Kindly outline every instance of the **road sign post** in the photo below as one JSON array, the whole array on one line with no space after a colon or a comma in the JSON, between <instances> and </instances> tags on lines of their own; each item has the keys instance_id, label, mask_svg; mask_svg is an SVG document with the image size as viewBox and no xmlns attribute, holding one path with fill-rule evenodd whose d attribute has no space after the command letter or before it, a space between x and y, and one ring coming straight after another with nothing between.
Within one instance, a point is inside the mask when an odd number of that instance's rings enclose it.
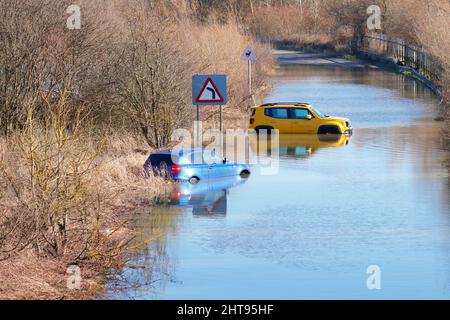
<instances>
[{"instance_id":1,"label":"road sign post","mask_svg":"<svg viewBox=\"0 0 450 320\"><path fill-rule=\"evenodd\" d=\"M248 81L249 95L252 95L252 64L251 60L248 60Z\"/></svg>"},{"instance_id":2,"label":"road sign post","mask_svg":"<svg viewBox=\"0 0 450 320\"><path fill-rule=\"evenodd\" d=\"M223 141L224 143L223 134L223 108L221 104L220 106L220 111L219 109L220 115L220 144L221 154L223 157L223 145L224 147Z\"/></svg>"},{"instance_id":3,"label":"road sign post","mask_svg":"<svg viewBox=\"0 0 450 320\"><path fill-rule=\"evenodd\" d=\"M251 97L252 93L252 61L256 61L257 58L255 54L252 49L248 46L244 51L244 52L241 57L242 60L247 61L248 65L248 84L249 94Z\"/></svg>"},{"instance_id":4,"label":"road sign post","mask_svg":"<svg viewBox=\"0 0 450 320\"><path fill-rule=\"evenodd\" d=\"M197 147L201 147L200 134L200 109L198 105L196 105L196 135L195 146Z\"/></svg>"},{"instance_id":5,"label":"road sign post","mask_svg":"<svg viewBox=\"0 0 450 320\"><path fill-rule=\"evenodd\" d=\"M223 107L227 102L227 80L226 75L192 75L192 104L196 106L197 120L196 146L201 147L199 121L200 123L200 106L213 105L219 105L220 121L220 151L222 154L223 144Z\"/></svg>"}]
</instances>

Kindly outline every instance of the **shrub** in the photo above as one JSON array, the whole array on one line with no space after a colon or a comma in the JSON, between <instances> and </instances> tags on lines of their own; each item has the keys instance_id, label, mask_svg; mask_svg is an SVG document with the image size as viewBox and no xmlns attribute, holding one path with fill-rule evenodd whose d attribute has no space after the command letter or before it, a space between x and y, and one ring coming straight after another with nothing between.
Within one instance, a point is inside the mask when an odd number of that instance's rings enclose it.
<instances>
[{"instance_id":1,"label":"shrub","mask_svg":"<svg viewBox=\"0 0 450 320\"><path fill-rule=\"evenodd\" d=\"M252 84L255 91L259 88L266 86L266 74L270 71L273 66L274 61L271 52L271 47L266 44L261 44L250 37L245 35L236 23L232 22L225 24L211 24L205 25L192 22L183 22L179 27L180 32L184 29L184 44L188 52L192 52L194 57L193 62L192 73L200 73L207 74L211 73L224 74L228 75L228 96L229 100L227 107L237 110L246 111L248 106L253 104L251 97L249 94L247 82L247 63L240 59L243 52L246 46L250 45L256 53L258 60L253 65L253 78Z\"/></svg>"}]
</instances>

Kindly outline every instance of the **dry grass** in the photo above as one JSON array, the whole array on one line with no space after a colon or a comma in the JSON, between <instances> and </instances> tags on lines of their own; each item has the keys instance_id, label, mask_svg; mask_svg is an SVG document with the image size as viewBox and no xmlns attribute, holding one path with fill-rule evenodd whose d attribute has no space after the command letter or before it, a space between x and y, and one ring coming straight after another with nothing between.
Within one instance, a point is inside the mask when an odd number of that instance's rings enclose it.
<instances>
[{"instance_id":1,"label":"dry grass","mask_svg":"<svg viewBox=\"0 0 450 320\"><path fill-rule=\"evenodd\" d=\"M67 276L66 272L68 263L60 259L58 260L47 258L37 258L33 252L28 251L7 260L0 261L0 281L2 284L0 287L0 299L44 299L60 300L63 299L94 299L103 288L103 280L101 274L96 270L95 266L82 266L82 275L81 290L69 290L67 287Z\"/></svg>"},{"instance_id":2,"label":"dry grass","mask_svg":"<svg viewBox=\"0 0 450 320\"><path fill-rule=\"evenodd\" d=\"M253 38L244 34L238 25L234 22L219 24L214 23L206 25L184 20L179 26L180 32L184 32L186 50L192 54L193 60L192 74L226 74L228 78L228 86L227 90L228 100L224 113L225 126L229 128L236 127L241 127L248 117L249 107L254 106L260 92L268 88L267 75L274 67L275 62L271 52L271 45L259 43ZM246 46L251 46L258 58L257 62L253 63L252 74L252 80L253 96L248 93L248 81L247 62L240 60ZM218 126L218 108L202 108L202 119L207 122L206 126Z\"/></svg>"},{"instance_id":3,"label":"dry grass","mask_svg":"<svg viewBox=\"0 0 450 320\"><path fill-rule=\"evenodd\" d=\"M188 52L192 52L194 59L194 66L192 71L196 73L213 74L226 74L228 77L228 91L229 101L228 105L231 107L241 107L248 97L247 74L247 62L240 60L242 54L246 46L250 45L256 53L258 60L254 65L253 74L253 85L255 89L266 84L266 75L273 68L274 62L271 52L271 47L267 45L257 42L253 39L243 34L236 23L231 23L224 25L214 24L202 25L191 22L185 22L180 25L180 32L185 29L185 45Z\"/></svg>"},{"instance_id":4,"label":"dry grass","mask_svg":"<svg viewBox=\"0 0 450 320\"><path fill-rule=\"evenodd\" d=\"M131 135L125 133L121 134L115 134L110 137L106 150L100 161L100 169L99 182L106 188L115 194L114 201L114 206L129 209L137 208L136 206L152 204L153 200L164 194L172 187L171 183L163 179L144 172L143 165L149 154L153 151L147 144L144 139L137 139Z\"/></svg>"},{"instance_id":5,"label":"dry grass","mask_svg":"<svg viewBox=\"0 0 450 320\"><path fill-rule=\"evenodd\" d=\"M171 183L144 173L143 164L150 151L144 141L137 141L134 137L117 135L109 137L107 146L95 161L95 170L89 172L89 188L94 192L102 191L101 210L94 220L87 220L81 227L89 232L87 238L75 236L69 232L68 241L63 255L55 257L44 252L39 254L33 245L9 252L3 252L3 258L0 262L0 298L9 299L85 299L94 298L103 288L103 273L109 270L120 268L132 249L132 241L135 235L133 228L129 224L132 219L133 213L138 207L151 205L157 198L170 190ZM26 170L17 159L13 160L9 143L3 138L0 142L0 158L4 166L14 169L17 174ZM82 290L67 290L66 285L67 278L66 271L67 265L77 263L82 269ZM2 199L3 220L8 215L8 211L17 212L19 204L10 198L5 198L5 188ZM8 246L16 241L22 231L20 227L11 234L2 227L3 235L7 234ZM78 220L69 218L66 228L70 230L77 228ZM7 249L3 245L2 250Z\"/></svg>"}]
</instances>

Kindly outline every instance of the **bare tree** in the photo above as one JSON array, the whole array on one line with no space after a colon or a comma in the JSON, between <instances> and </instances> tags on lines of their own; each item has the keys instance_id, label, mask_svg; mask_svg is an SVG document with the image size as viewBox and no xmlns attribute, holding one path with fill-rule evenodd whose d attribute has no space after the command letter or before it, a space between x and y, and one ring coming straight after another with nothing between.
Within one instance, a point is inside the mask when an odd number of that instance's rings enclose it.
<instances>
[{"instance_id":1,"label":"bare tree","mask_svg":"<svg viewBox=\"0 0 450 320\"><path fill-rule=\"evenodd\" d=\"M187 60L187 54L180 45L179 35L175 33L176 29L172 27L170 20L163 20L147 10L132 9L127 16L127 30L129 34L123 44L122 53L117 65L118 75L116 82L117 91L122 99L121 103L120 114L127 117L128 125L142 134L150 146L157 148L167 145L170 141L170 137L174 129L185 126L192 117L192 112L189 106L190 90L190 66Z\"/></svg>"},{"instance_id":2,"label":"bare tree","mask_svg":"<svg viewBox=\"0 0 450 320\"><path fill-rule=\"evenodd\" d=\"M86 18L82 30L70 31L65 26L65 2L54 0L37 0L30 2L15 0L0 1L1 14L0 29L0 127L6 137L0 137L6 149L0 162L0 183L4 191L0 200L0 255L15 252L32 245L39 254L64 255L68 242L75 246L89 243L100 211L99 207L101 203L90 180L104 139L94 125L98 115L94 106L100 105L103 96L93 89L103 83L103 79L98 76L108 59L93 61L92 59L104 55L103 41L98 41L100 32L92 21ZM96 218L91 220L95 212Z\"/></svg>"},{"instance_id":3,"label":"bare tree","mask_svg":"<svg viewBox=\"0 0 450 320\"><path fill-rule=\"evenodd\" d=\"M0 129L5 134L19 127L25 121L26 115L24 105L37 103L37 96L42 87L43 83L49 74L47 62L43 53L45 49L50 32L53 26L48 17L48 3L44 1L37 1L24 5L22 1L14 0L5 0L0 2Z\"/></svg>"}]
</instances>

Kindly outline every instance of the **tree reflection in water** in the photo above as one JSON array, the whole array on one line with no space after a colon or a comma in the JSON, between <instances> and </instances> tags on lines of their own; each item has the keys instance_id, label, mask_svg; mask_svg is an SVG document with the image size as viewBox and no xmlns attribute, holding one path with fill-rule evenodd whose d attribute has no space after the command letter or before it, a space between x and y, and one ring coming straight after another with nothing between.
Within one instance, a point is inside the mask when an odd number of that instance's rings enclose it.
<instances>
[{"instance_id":1,"label":"tree reflection in water","mask_svg":"<svg viewBox=\"0 0 450 320\"><path fill-rule=\"evenodd\" d=\"M134 228L137 232L130 256L124 269L111 276L109 283L109 290L115 297L124 298L138 298L149 293L163 291L167 282L173 281L172 277L175 266L169 255L167 248L168 237L176 232L178 226L183 217L181 208L173 207L162 203L153 207L141 209L136 214L136 218L134 222Z\"/></svg>"},{"instance_id":2,"label":"tree reflection in water","mask_svg":"<svg viewBox=\"0 0 450 320\"><path fill-rule=\"evenodd\" d=\"M175 282L174 277L176 262L167 250L167 243L171 236L176 234L178 227L183 219L183 213L188 209L192 209L192 213L195 217L222 218L226 216L227 210L227 201L228 189L244 183L248 180L237 176L217 180L201 181L197 184L183 183L178 183L170 194L160 199L156 206L143 209L136 213L134 228L138 231L133 245L134 251L130 256L129 261L121 272L113 275L109 282L109 291L117 298L138 298L164 291L166 285L170 282Z\"/></svg>"}]
</instances>

